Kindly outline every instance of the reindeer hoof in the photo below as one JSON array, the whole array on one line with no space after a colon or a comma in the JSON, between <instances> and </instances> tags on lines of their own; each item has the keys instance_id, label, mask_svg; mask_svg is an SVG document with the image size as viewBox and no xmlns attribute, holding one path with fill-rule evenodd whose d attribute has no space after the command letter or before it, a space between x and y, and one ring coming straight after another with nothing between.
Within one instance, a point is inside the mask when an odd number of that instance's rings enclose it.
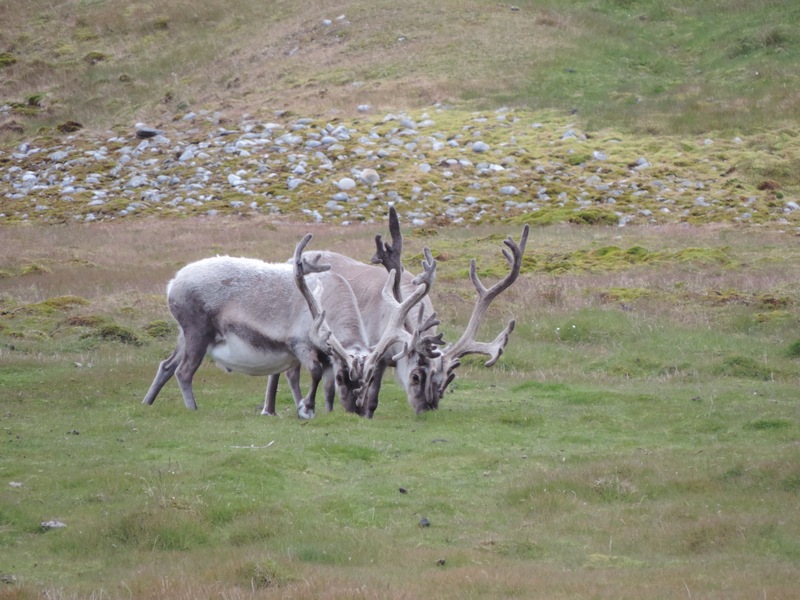
<instances>
[{"instance_id":1,"label":"reindeer hoof","mask_svg":"<svg viewBox=\"0 0 800 600\"><path fill-rule=\"evenodd\" d=\"M302 405L298 410L298 417L303 420L309 420L315 418L315 413L313 409L308 409Z\"/></svg>"}]
</instances>

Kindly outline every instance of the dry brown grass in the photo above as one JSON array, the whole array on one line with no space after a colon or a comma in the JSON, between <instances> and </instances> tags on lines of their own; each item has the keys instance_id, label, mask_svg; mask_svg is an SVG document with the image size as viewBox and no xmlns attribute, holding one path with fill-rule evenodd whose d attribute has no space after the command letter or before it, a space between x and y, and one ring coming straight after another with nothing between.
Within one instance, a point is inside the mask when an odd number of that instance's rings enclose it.
<instances>
[{"instance_id":1,"label":"dry brown grass","mask_svg":"<svg viewBox=\"0 0 800 600\"><path fill-rule=\"evenodd\" d=\"M526 78L531 54L544 58L568 41L573 27L567 14L530 10L512 12L508 6L459 1L437 7L418 0L396 7L366 2L271 3L267 14L263 5L254 1L194 3L183 0L165 5L108 0L101 3L68 2L57 4L39 2L33 7L12 3L3 7L6 22L23 24L21 30L0 32L0 45L18 53L21 60L4 71L0 94L22 102L28 94L45 93L43 117L66 114L90 127L105 127L131 113L154 122L182 106L204 106L246 112L257 106L311 114L354 113L358 104L370 104L377 110L401 110L493 94ZM85 61L90 52L99 52L104 58L91 65ZM322 25L325 18L333 20L332 25Z\"/></svg>"}]
</instances>

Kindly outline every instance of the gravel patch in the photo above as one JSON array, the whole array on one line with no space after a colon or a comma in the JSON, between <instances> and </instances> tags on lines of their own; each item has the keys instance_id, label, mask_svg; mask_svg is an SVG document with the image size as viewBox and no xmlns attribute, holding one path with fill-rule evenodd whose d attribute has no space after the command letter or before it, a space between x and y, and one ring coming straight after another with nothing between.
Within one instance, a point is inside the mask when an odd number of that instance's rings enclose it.
<instances>
[{"instance_id":1,"label":"gravel patch","mask_svg":"<svg viewBox=\"0 0 800 600\"><path fill-rule=\"evenodd\" d=\"M490 113L470 113L438 107L420 113L376 115L373 108L361 105L358 119L346 123L280 113L228 122L219 113L197 111L156 127L138 123L127 131L104 135L81 132L57 138L37 138L0 149L0 224L27 222L97 222L157 215L167 217L252 213L336 224L383 221L388 205L395 205L421 226L513 221L537 223L566 222L615 225L719 221L800 226L798 193L739 177L736 166L756 151L746 138L716 139L639 138L605 131L588 134L566 119L505 109Z\"/></svg>"}]
</instances>

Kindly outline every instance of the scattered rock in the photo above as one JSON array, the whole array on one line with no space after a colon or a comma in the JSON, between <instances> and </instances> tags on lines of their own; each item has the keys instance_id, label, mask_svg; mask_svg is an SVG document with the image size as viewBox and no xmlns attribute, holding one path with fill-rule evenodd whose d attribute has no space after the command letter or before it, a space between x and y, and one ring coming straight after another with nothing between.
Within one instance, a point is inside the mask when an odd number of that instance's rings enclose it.
<instances>
[{"instance_id":1,"label":"scattered rock","mask_svg":"<svg viewBox=\"0 0 800 600\"><path fill-rule=\"evenodd\" d=\"M41 523L41 528L44 532L52 529L56 529L65 528L66 524L57 520L46 521Z\"/></svg>"},{"instance_id":2,"label":"scattered rock","mask_svg":"<svg viewBox=\"0 0 800 600\"><path fill-rule=\"evenodd\" d=\"M635 217L637 224L751 219L754 223L793 222L799 217L796 194L781 180L764 180L757 188L743 181L742 202L730 203L730 157L722 158L743 140L714 140L714 152L697 161L686 160L693 147L704 153L702 139L675 147L684 164L669 165L654 178L648 158L620 162L615 156L632 151L619 136L592 136L592 147L586 147L587 136L562 119L537 123L509 108L483 114L461 113L460 118L440 118L426 112L326 122L281 111L270 113L270 122L247 114L236 123L215 112L198 110L179 115L172 121L169 134L139 122L128 135L87 133L67 139L37 139L1 149L0 198L3 224L25 222L103 221L156 214L166 216L258 213L273 216L298 216L309 221L346 224L384 219L386 203L402 203L412 226L446 222L470 224L526 219L525 214L538 213L535 219L547 224L551 210L554 219L584 223L603 217L608 224L625 224ZM1 130L23 131L8 118L14 108L0 104ZM360 114L373 111L368 105L358 105ZM448 109L435 105L437 113Z\"/></svg>"},{"instance_id":3,"label":"scattered rock","mask_svg":"<svg viewBox=\"0 0 800 600\"><path fill-rule=\"evenodd\" d=\"M137 127L135 134L137 139L147 139L155 137L164 133L160 130L146 127Z\"/></svg>"},{"instance_id":4,"label":"scattered rock","mask_svg":"<svg viewBox=\"0 0 800 600\"><path fill-rule=\"evenodd\" d=\"M418 525L422 528L426 528L431 526L431 523L428 518L424 517L422 517L419 521Z\"/></svg>"},{"instance_id":5,"label":"scattered rock","mask_svg":"<svg viewBox=\"0 0 800 600\"><path fill-rule=\"evenodd\" d=\"M369 186L373 186L377 184L380 180L380 176L375 170L371 168L367 168L362 170L359 176L362 182Z\"/></svg>"},{"instance_id":6,"label":"scattered rock","mask_svg":"<svg viewBox=\"0 0 800 600\"><path fill-rule=\"evenodd\" d=\"M356 186L356 182L351 178L347 177L343 177L336 184L339 189L343 191L353 190Z\"/></svg>"}]
</instances>

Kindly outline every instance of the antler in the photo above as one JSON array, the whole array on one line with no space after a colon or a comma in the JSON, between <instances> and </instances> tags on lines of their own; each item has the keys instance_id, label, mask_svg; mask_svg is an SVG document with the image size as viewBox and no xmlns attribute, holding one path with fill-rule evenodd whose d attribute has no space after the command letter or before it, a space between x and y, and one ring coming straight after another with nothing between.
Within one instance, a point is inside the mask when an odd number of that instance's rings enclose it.
<instances>
[{"instance_id":1,"label":"antler","mask_svg":"<svg viewBox=\"0 0 800 600\"><path fill-rule=\"evenodd\" d=\"M482 354L487 355L491 358L484 364L488 367L492 366L499 358L502 353L515 326L515 321L511 320L508 325L492 343L475 342L475 337L488 307L497 296L511 286L517 278L520 272L523 255L530 227L526 224L523 229L519 245L509 236L504 242L508 249L503 249L503 253L510 266L510 271L507 276L488 289L482 284L477 275L476 268L476 260L472 259L470 267L470 277L478 293L478 299L466 328L460 339L444 350L444 360L450 363L448 369L448 377L460 363L459 358L469 354Z\"/></svg>"},{"instance_id":2,"label":"antler","mask_svg":"<svg viewBox=\"0 0 800 600\"><path fill-rule=\"evenodd\" d=\"M297 244L293 258L294 276L296 285L305 298L312 316L316 319L322 311L317 299L310 291L305 280L305 276L311 273L325 272L331 270L331 265L319 264L321 256L317 255L313 261L308 261L303 255L305 248L313 237L310 233L305 235L301 241Z\"/></svg>"},{"instance_id":3,"label":"antler","mask_svg":"<svg viewBox=\"0 0 800 600\"><path fill-rule=\"evenodd\" d=\"M391 290L395 272L391 270L382 291L382 297L392 308L392 312L381 338L367 358L365 370L365 382L368 387L371 383L377 364L384 360L392 346L401 341L404 345L403 350L390 358L396 360L407 354L414 348L421 348L430 352L436 351L434 346L441 342L441 335L435 336L422 336L421 332L431 328L438 324L434 314L428 318L421 328L416 331L413 335L405 329L404 324L410 310L427 295L435 278L436 262L427 246L424 250L425 258L422 262L424 272L416 277L412 282L417 286L413 293L400 303L395 299Z\"/></svg>"},{"instance_id":4,"label":"antler","mask_svg":"<svg viewBox=\"0 0 800 600\"><path fill-rule=\"evenodd\" d=\"M393 294L395 299L398 303L402 302L400 286L401 286L401 276L404 270L401 259L402 253L403 241L396 209L392 206L389 210L389 229L392 240L392 244L383 241L380 234L375 236L376 248L376 252L370 261L374 264L381 264L386 268L387 272L395 271L395 275L393 285Z\"/></svg>"},{"instance_id":5,"label":"antler","mask_svg":"<svg viewBox=\"0 0 800 600\"><path fill-rule=\"evenodd\" d=\"M313 325L309 333L312 343L320 349L328 349L347 363L349 355L340 342L328 327L325 318L325 311L321 309L318 297L308 289L305 277L309 274L330 271L331 265L319 264L320 256L316 256L311 262L303 256L303 251L313 236L310 232L297 244L293 258L294 276L296 285L306 300L311 314L314 319ZM321 282L316 291L321 292Z\"/></svg>"}]
</instances>

